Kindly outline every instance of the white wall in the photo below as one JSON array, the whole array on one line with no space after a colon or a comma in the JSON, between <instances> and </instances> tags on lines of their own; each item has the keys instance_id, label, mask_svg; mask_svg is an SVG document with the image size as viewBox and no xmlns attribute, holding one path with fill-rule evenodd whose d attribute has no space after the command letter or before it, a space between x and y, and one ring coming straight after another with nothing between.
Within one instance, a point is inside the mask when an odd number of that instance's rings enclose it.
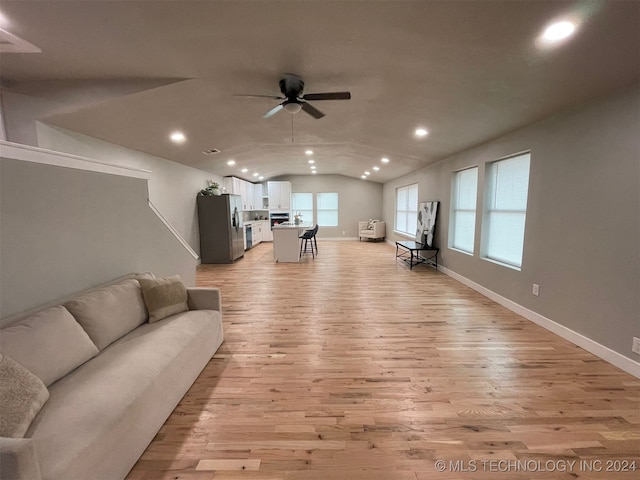
<instances>
[{"instance_id":1,"label":"white wall","mask_svg":"<svg viewBox=\"0 0 640 480\"><path fill-rule=\"evenodd\" d=\"M434 243L441 248L439 260L444 267L499 295L590 339L624 356L639 361L640 356L631 352L632 336L640 337L640 164L640 88L635 86L590 102L446 159L434 165L384 185L384 217L389 222L393 222L395 205L395 188L407 184L419 182L419 201L437 200L441 202ZM483 197L484 168L486 163L524 150L531 150L530 184L522 271L516 271L481 259L478 254L470 256L447 248L452 172L473 165L479 165L479 200ZM482 205L478 204L476 238L480 234ZM540 297L531 294L533 282L540 285ZM393 240L400 238L391 234Z\"/></svg>"},{"instance_id":2,"label":"white wall","mask_svg":"<svg viewBox=\"0 0 640 480\"><path fill-rule=\"evenodd\" d=\"M8 157L4 147L0 163L0 296L0 317L5 317L49 302L129 273L150 271L160 276L179 274L188 285L194 285L197 261L178 241L149 208L147 197L147 180L143 179L18 160Z\"/></svg>"},{"instance_id":3,"label":"white wall","mask_svg":"<svg viewBox=\"0 0 640 480\"><path fill-rule=\"evenodd\" d=\"M222 178L207 172L106 142L57 127L54 127L38 122L37 129L39 146L56 151L71 153L112 163L150 170L152 172L149 182L149 199L195 251L199 253L199 235L196 204L196 196L199 191L207 186L207 178L220 182Z\"/></svg>"},{"instance_id":4,"label":"white wall","mask_svg":"<svg viewBox=\"0 0 640 480\"><path fill-rule=\"evenodd\" d=\"M55 151L64 152L104 161L110 163L151 170L152 174L149 183L149 198L161 213L195 251L199 253L199 239L196 204L195 199L198 191L207 186L207 180L211 179L221 183L221 177L204 171L123 147L57 127L50 126L37 120L71 107L63 102L68 95L59 98L52 94L45 98L20 94L5 90L2 92L2 105L6 123L7 139L12 142L40 147Z\"/></svg>"}]
</instances>

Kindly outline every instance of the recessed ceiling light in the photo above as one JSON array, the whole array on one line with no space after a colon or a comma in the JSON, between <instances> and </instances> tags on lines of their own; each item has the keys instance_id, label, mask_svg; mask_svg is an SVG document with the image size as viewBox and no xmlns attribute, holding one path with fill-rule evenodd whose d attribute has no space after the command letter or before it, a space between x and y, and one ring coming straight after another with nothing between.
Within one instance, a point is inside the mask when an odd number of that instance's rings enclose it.
<instances>
[{"instance_id":1,"label":"recessed ceiling light","mask_svg":"<svg viewBox=\"0 0 640 480\"><path fill-rule=\"evenodd\" d=\"M316 166L311 166L311 168L310 166L311 170L315 170L316 168Z\"/></svg>"},{"instance_id":2,"label":"recessed ceiling light","mask_svg":"<svg viewBox=\"0 0 640 480\"><path fill-rule=\"evenodd\" d=\"M417 128L415 131L415 135L419 137L423 137L427 135L428 133L428 131L426 129L422 128Z\"/></svg>"},{"instance_id":3,"label":"recessed ceiling light","mask_svg":"<svg viewBox=\"0 0 640 480\"><path fill-rule=\"evenodd\" d=\"M185 141L186 137L183 133L179 131L175 131L170 134L170 139L175 143L181 143Z\"/></svg>"},{"instance_id":4,"label":"recessed ceiling light","mask_svg":"<svg viewBox=\"0 0 640 480\"><path fill-rule=\"evenodd\" d=\"M244 168L240 171L243 173L247 173L248 171L248 169L246 168Z\"/></svg>"},{"instance_id":5,"label":"recessed ceiling light","mask_svg":"<svg viewBox=\"0 0 640 480\"><path fill-rule=\"evenodd\" d=\"M309 160L308 161L309 164L314 164L315 162L315 160L311 159Z\"/></svg>"},{"instance_id":6,"label":"recessed ceiling light","mask_svg":"<svg viewBox=\"0 0 640 480\"><path fill-rule=\"evenodd\" d=\"M314 170L310 173L315 174L318 172L315 170Z\"/></svg>"},{"instance_id":7,"label":"recessed ceiling light","mask_svg":"<svg viewBox=\"0 0 640 480\"><path fill-rule=\"evenodd\" d=\"M363 179L367 179L367 176L365 175L361 175L362 180Z\"/></svg>"},{"instance_id":8,"label":"recessed ceiling light","mask_svg":"<svg viewBox=\"0 0 640 480\"><path fill-rule=\"evenodd\" d=\"M373 166L373 170L375 171L379 171L380 169L381 168L377 166Z\"/></svg>"},{"instance_id":9,"label":"recessed ceiling light","mask_svg":"<svg viewBox=\"0 0 640 480\"><path fill-rule=\"evenodd\" d=\"M259 173L253 173L253 177L258 177L259 175Z\"/></svg>"},{"instance_id":10,"label":"recessed ceiling light","mask_svg":"<svg viewBox=\"0 0 640 480\"><path fill-rule=\"evenodd\" d=\"M232 166L236 164L235 160L231 159L227 161L227 165Z\"/></svg>"},{"instance_id":11,"label":"recessed ceiling light","mask_svg":"<svg viewBox=\"0 0 640 480\"><path fill-rule=\"evenodd\" d=\"M263 180L264 178L264 176L259 176L258 178L259 180Z\"/></svg>"},{"instance_id":12,"label":"recessed ceiling light","mask_svg":"<svg viewBox=\"0 0 640 480\"><path fill-rule=\"evenodd\" d=\"M576 28L575 24L569 21L562 21L551 24L544 31L542 35L542 39L547 42L552 43L557 42L564 39L569 37L574 33Z\"/></svg>"},{"instance_id":13,"label":"recessed ceiling light","mask_svg":"<svg viewBox=\"0 0 640 480\"><path fill-rule=\"evenodd\" d=\"M384 163L389 163L390 160L388 159L390 158L384 157L380 160Z\"/></svg>"},{"instance_id":14,"label":"recessed ceiling light","mask_svg":"<svg viewBox=\"0 0 640 480\"><path fill-rule=\"evenodd\" d=\"M305 153L307 155L312 155L313 153L313 151L311 150L306 150Z\"/></svg>"},{"instance_id":15,"label":"recessed ceiling light","mask_svg":"<svg viewBox=\"0 0 640 480\"><path fill-rule=\"evenodd\" d=\"M367 171L366 171L363 173L367 176L371 174L371 172Z\"/></svg>"}]
</instances>

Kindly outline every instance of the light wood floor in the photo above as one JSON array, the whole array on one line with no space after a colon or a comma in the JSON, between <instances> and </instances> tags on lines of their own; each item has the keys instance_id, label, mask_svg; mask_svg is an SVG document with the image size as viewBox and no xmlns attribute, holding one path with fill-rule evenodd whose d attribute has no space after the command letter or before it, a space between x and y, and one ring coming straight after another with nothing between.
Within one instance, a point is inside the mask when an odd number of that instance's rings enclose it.
<instances>
[{"instance_id":1,"label":"light wood floor","mask_svg":"<svg viewBox=\"0 0 640 480\"><path fill-rule=\"evenodd\" d=\"M129 479L394 480L457 479L640 479L640 381L504 308L432 268L419 265L412 271L395 257L395 248L385 243L319 241L320 255L299 264L274 264L271 244L260 244L234 265L203 265L198 269L197 284L222 289L225 341L129 475ZM636 472L620 473L626 464L635 460Z\"/></svg>"}]
</instances>

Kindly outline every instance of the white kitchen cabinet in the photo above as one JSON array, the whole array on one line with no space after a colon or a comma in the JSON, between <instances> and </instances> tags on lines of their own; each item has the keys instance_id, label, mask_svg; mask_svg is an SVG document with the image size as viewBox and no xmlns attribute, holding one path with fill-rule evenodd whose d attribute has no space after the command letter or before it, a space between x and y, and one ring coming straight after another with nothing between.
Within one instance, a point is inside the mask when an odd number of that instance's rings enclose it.
<instances>
[{"instance_id":1,"label":"white kitchen cabinet","mask_svg":"<svg viewBox=\"0 0 640 480\"><path fill-rule=\"evenodd\" d=\"M254 247L262 241L261 224L263 222L257 221L252 223L252 246Z\"/></svg>"},{"instance_id":2,"label":"white kitchen cabinet","mask_svg":"<svg viewBox=\"0 0 640 480\"><path fill-rule=\"evenodd\" d=\"M290 211L291 207L291 183L284 181L276 181L274 182L268 182L269 202L269 210L275 210Z\"/></svg>"},{"instance_id":3,"label":"white kitchen cabinet","mask_svg":"<svg viewBox=\"0 0 640 480\"><path fill-rule=\"evenodd\" d=\"M271 229L270 222L269 220L265 220L260 222L261 223L261 227L262 241L273 241L273 235Z\"/></svg>"},{"instance_id":4,"label":"white kitchen cabinet","mask_svg":"<svg viewBox=\"0 0 640 480\"><path fill-rule=\"evenodd\" d=\"M263 188L262 184L253 184L253 200L252 202L253 206L253 210L259 210L263 209Z\"/></svg>"},{"instance_id":5,"label":"white kitchen cabinet","mask_svg":"<svg viewBox=\"0 0 640 480\"><path fill-rule=\"evenodd\" d=\"M245 211L260 209L256 206L261 204L255 202L255 195L254 193L255 187L253 183L234 177L224 177L223 183L227 190L227 193L240 195L242 198L242 209Z\"/></svg>"}]
</instances>

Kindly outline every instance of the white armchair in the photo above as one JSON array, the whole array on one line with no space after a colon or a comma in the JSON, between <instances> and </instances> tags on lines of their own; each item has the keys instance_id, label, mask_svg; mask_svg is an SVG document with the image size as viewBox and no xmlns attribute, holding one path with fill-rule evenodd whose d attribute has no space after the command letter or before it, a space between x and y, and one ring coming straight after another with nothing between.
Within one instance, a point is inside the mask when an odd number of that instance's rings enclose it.
<instances>
[{"instance_id":1,"label":"white armchair","mask_svg":"<svg viewBox=\"0 0 640 480\"><path fill-rule=\"evenodd\" d=\"M358 224L359 239L360 241L364 238L377 240L378 239L384 239L386 234L386 223L378 220L372 220L368 221L360 222Z\"/></svg>"}]
</instances>

